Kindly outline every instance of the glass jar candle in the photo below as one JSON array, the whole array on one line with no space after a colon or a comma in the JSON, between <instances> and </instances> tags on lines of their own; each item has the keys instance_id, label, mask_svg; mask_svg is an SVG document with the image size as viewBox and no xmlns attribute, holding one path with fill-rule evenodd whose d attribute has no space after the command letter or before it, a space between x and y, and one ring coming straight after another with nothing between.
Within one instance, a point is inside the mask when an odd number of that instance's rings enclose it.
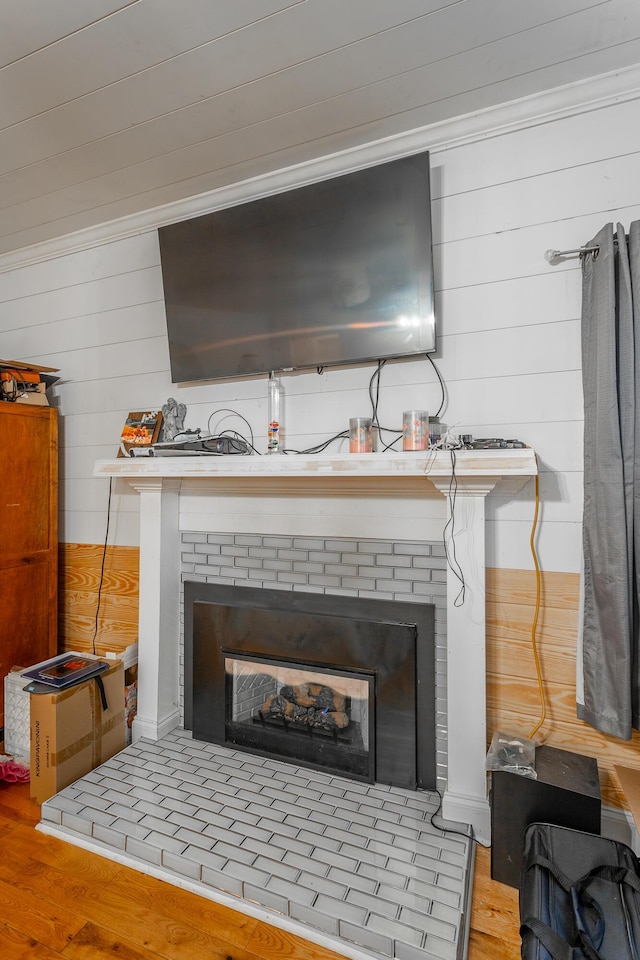
<instances>
[{"instance_id":1,"label":"glass jar candle","mask_svg":"<svg viewBox=\"0 0 640 960\"><path fill-rule=\"evenodd\" d=\"M365 418L358 417L349 419L349 453L370 453L373 451L372 428L372 418Z\"/></svg>"},{"instance_id":2,"label":"glass jar candle","mask_svg":"<svg viewBox=\"0 0 640 960\"><path fill-rule=\"evenodd\" d=\"M429 416L427 411L421 410L411 410L403 412L403 450L407 451L426 450L429 445Z\"/></svg>"}]
</instances>

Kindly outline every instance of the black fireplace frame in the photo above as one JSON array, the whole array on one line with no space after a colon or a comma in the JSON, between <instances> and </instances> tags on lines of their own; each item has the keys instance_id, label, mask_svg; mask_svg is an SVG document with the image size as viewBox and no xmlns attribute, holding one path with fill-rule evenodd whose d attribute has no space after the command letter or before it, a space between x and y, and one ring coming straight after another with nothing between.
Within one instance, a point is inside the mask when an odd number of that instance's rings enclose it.
<instances>
[{"instance_id":1,"label":"black fireplace frame","mask_svg":"<svg viewBox=\"0 0 640 960\"><path fill-rule=\"evenodd\" d=\"M231 650L258 656L269 655L269 631L286 625L281 657L295 663L375 672L376 684L375 781L409 789L434 789L436 785L436 737L434 604L360 598L188 581L184 582L184 726L199 740L230 746L225 737L224 682L219 697L212 697L208 678L224 676L224 660ZM333 618L332 625L338 633L342 662L336 662L316 644L311 655L298 656L299 637L313 627L314 619L326 629L327 618ZM241 618L240 637L231 644L224 627L228 617ZM245 625L245 612L258 611L262 630L256 631ZM214 639L198 645L194 650L194 630ZM415 684L408 684L407 675L415 670ZM375 663L376 657L376 649L385 653Z\"/></svg>"}]
</instances>

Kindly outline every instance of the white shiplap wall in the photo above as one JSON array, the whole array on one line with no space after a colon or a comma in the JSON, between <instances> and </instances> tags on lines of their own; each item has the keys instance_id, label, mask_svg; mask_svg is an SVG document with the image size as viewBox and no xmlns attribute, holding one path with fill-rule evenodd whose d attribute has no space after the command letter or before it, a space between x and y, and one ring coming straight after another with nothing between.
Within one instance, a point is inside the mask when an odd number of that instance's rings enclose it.
<instances>
[{"instance_id":1,"label":"white shiplap wall","mask_svg":"<svg viewBox=\"0 0 640 960\"><path fill-rule=\"evenodd\" d=\"M445 421L464 434L517 437L535 447L539 457L542 506L538 548L543 570L579 570L582 497L582 394L580 368L580 266L576 260L552 268L543 257L547 247L572 248L588 240L604 222L620 219L626 225L640 213L638 100L630 100L474 140L451 148L432 146L432 179L439 336L437 363L448 388ZM68 542L102 542L106 528L107 482L92 478L94 460L115 456L120 429L128 410L155 408L172 395L188 404L187 426L206 428L210 415L220 407L234 407L251 422L259 449L265 447L266 387L265 379L182 387L171 385L157 236L155 231L0 274L0 355L59 367L62 379L51 393L61 415L61 539ZM368 384L373 366L287 376L284 381L287 446L298 447L323 440L346 426L347 417L369 413ZM487 501L489 565L530 568L529 538L533 507L533 481L515 499ZM434 412L440 401L438 383L427 360L388 364L382 375L380 415L383 424L399 426L403 408L424 407ZM117 486L109 542L137 543L137 495Z\"/></svg>"}]
</instances>

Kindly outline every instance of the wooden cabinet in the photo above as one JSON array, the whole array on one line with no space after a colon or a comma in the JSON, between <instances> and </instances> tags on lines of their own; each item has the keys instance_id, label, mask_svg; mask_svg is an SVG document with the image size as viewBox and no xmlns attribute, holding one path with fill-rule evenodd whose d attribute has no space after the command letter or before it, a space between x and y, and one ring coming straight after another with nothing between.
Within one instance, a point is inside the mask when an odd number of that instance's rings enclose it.
<instances>
[{"instance_id":1,"label":"wooden cabinet","mask_svg":"<svg viewBox=\"0 0 640 960\"><path fill-rule=\"evenodd\" d=\"M0 402L0 449L2 453L2 472L0 483L0 712L4 726L4 678L13 666L28 666L57 654L57 487L58 465L57 442L57 410L48 407L17 403Z\"/></svg>"}]
</instances>

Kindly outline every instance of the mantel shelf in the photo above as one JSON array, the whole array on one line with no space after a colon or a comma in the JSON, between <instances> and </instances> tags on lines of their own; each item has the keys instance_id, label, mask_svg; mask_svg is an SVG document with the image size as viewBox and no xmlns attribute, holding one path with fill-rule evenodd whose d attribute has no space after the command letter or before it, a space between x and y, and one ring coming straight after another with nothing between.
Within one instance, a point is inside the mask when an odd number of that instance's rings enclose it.
<instances>
[{"instance_id":1,"label":"mantel shelf","mask_svg":"<svg viewBox=\"0 0 640 960\"><path fill-rule=\"evenodd\" d=\"M94 472L96 477L112 477L135 481L164 479L271 478L365 478L388 477L400 479L424 477L434 482L449 480L454 473L458 483L487 480L494 484L508 479L510 492L521 487L538 472L535 453L531 448L519 449L439 451L368 454L316 455L141 457L96 461Z\"/></svg>"}]
</instances>

